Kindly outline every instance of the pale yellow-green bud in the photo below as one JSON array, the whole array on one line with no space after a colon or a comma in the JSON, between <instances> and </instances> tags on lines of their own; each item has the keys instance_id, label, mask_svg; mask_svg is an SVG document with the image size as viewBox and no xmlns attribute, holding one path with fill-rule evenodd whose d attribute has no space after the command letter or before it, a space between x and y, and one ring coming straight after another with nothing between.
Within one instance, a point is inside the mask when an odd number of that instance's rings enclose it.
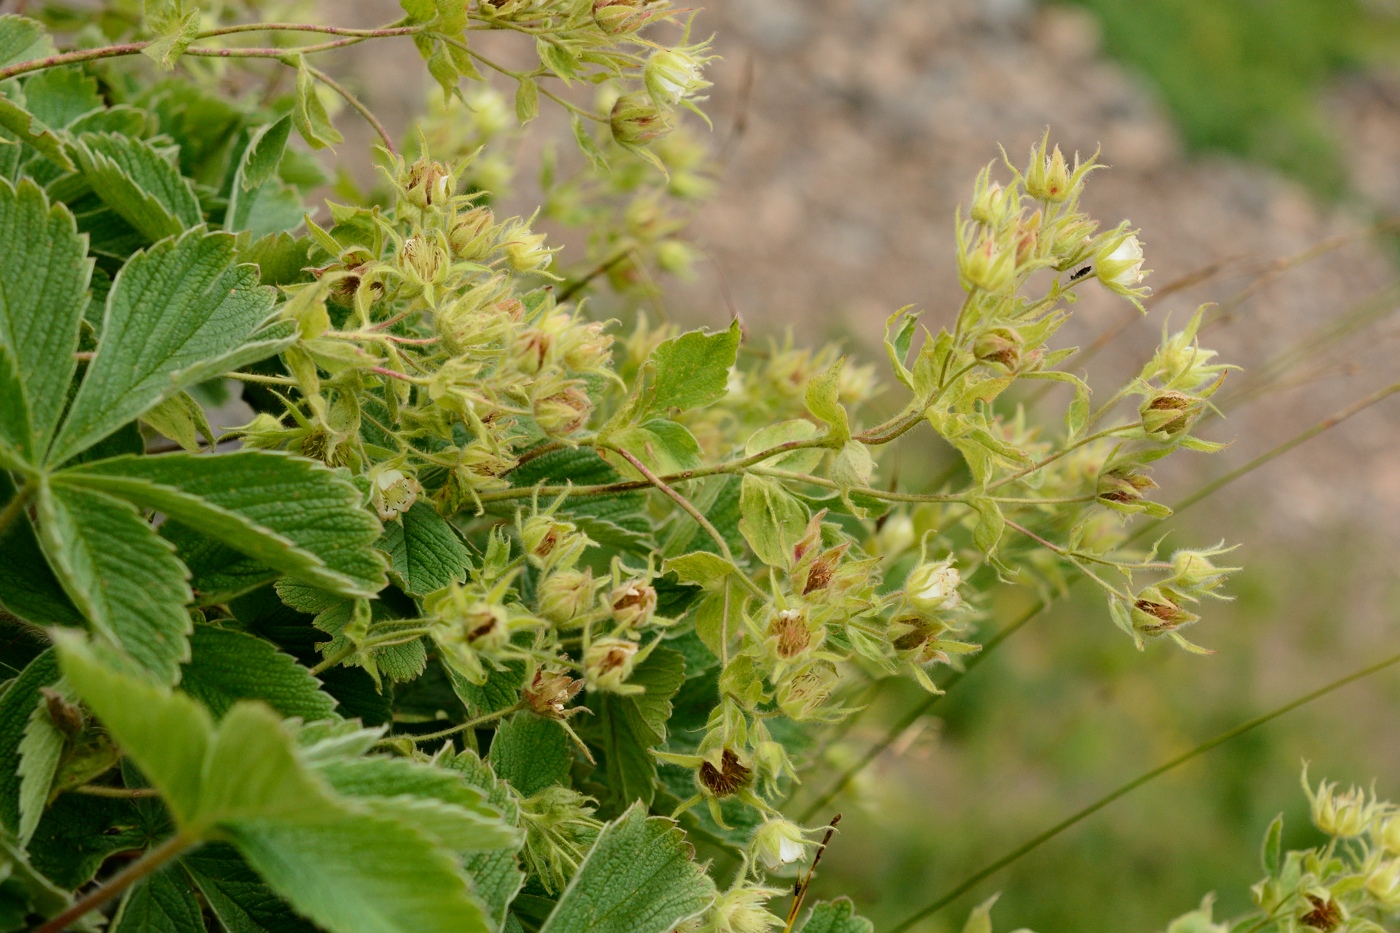
<instances>
[{"instance_id":1,"label":"pale yellow-green bud","mask_svg":"<svg viewBox=\"0 0 1400 933\"><path fill-rule=\"evenodd\" d=\"M783 893L775 889L755 886L738 886L718 896L711 908L704 929L709 933L766 933L783 927L783 920L767 910L766 905L770 899Z\"/></svg>"},{"instance_id":2,"label":"pale yellow-green bud","mask_svg":"<svg viewBox=\"0 0 1400 933\"><path fill-rule=\"evenodd\" d=\"M1392 860L1387 862L1383 862L1367 877L1365 886L1367 891L1387 910L1394 910L1400 907L1400 860Z\"/></svg>"},{"instance_id":3,"label":"pale yellow-green bud","mask_svg":"<svg viewBox=\"0 0 1400 933\"><path fill-rule=\"evenodd\" d=\"M976 192L969 213L974 221L989 227L997 227L1006 220L1012 203L1012 195L998 183L993 182Z\"/></svg>"},{"instance_id":4,"label":"pale yellow-green bud","mask_svg":"<svg viewBox=\"0 0 1400 933\"><path fill-rule=\"evenodd\" d=\"M635 33L660 12L648 9L645 0L593 0L593 17L595 22L602 31L611 36L623 36Z\"/></svg>"},{"instance_id":5,"label":"pale yellow-green bud","mask_svg":"<svg viewBox=\"0 0 1400 933\"><path fill-rule=\"evenodd\" d=\"M1071 195L1071 171L1059 147L1055 146L1052 153L1046 156L1042 147L1033 157L1025 180L1027 194L1038 200L1055 203L1065 201Z\"/></svg>"},{"instance_id":6,"label":"pale yellow-green bud","mask_svg":"<svg viewBox=\"0 0 1400 933\"><path fill-rule=\"evenodd\" d=\"M289 429L283 426L282 422L271 414L259 413L247 424L231 430L239 435L244 446L260 449L275 449L299 433L296 429Z\"/></svg>"},{"instance_id":7,"label":"pale yellow-green bud","mask_svg":"<svg viewBox=\"0 0 1400 933\"><path fill-rule=\"evenodd\" d=\"M420 209L427 209L435 206L440 207L448 201L452 194L455 181L449 169L441 163L425 158L421 158L408 167L400 178L399 183L405 199Z\"/></svg>"},{"instance_id":8,"label":"pale yellow-green bud","mask_svg":"<svg viewBox=\"0 0 1400 933\"><path fill-rule=\"evenodd\" d=\"M1173 586L1193 595L1200 595L1214 590L1220 586L1230 574L1239 571L1238 567L1216 567L1210 558L1226 552L1228 548L1215 548L1206 550L1179 550L1172 557L1173 574L1170 581Z\"/></svg>"},{"instance_id":9,"label":"pale yellow-green bud","mask_svg":"<svg viewBox=\"0 0 1400 933\"><path fill-rule=\"evenodd\" d=\"M1315 793L1307 781L1307 772L1305 766L1302 777L1304 790L1310 801L1312 822L1324 833L1339 838L1350 838L1360 835L1369 828L1379 811L1377 803L1369 798L1364 790L1352 785L1345 793L1338 793L1336 782L1321 781Z\"/></svg>"},{"instance_id":10,"label":"pale yellow-green bud","mask_svg":"<svg viewBox=\"0 0 1400 933\"><path fill-rule=\"evenodd\" d=\"M960 576L951 556L941 561L922 563L913 569L906 580L905 592L908 603L921 613L930 613L941 610L951 610L957 608L961 601L958 591Z\"/></svg>"},{"instance_id":11,"label":"pale yellow-green bud","mask_svg":"<svg viewBox=\"0 0 1400 933\"><path fill-rule=\"evenodd\" d=\"M484 259L493 250L492 235L495 225L494 212L488 207L483 206L470 209L456 218L447 236L454 255L460 260L477 261Z\"/></svg>"},{"instance_id":12,"label":"pale yellow-green bud","mask_svg":"<svg viewBox=\"0 0 1400 933\"><path fill-rule=\"evenodd\" d=\"M985 235L970 249L959 256L960 273L967 286L991 293L1001 292L1012 283L1015 271L1016 256L1014 249L1003 248L991 233Z\"/></svg>"},{"instance_id":13,"label":"pale yellow-green bud","mask_svg":"<svg viewBox=\"0 0 1400 933\"><path fill-rule=\"evenodd\" d=\"M910 516L902 512L891 516L877 532L876 539L879 554L886 558L896 557L913 546L916 540L915 527Z\"/></svg>"},{"instance_id":14,"label":"pale yellow-green bud","mask_svg":"<svg viewBox=\"0 0 1400 933\"><path fill-rule=\"evenodd\" d=\"M754 833L749 848L752 857L759 861L770 871L779 871L786 865L804 858L809 845L800 826L791 821L779 818L765 820Z\"/></svg>"},{"instance_id":15,"label":"pale yellow-green bud","mask_svg":"<svg viewBox=\"0 0 1400 933\"><path fill-rule=\"evenodd\" d=\"M398 262L400 269L413 283L421 286L439 283L446 275L450 266L450 260L442 246L433 240L421 235L414 235L405 240L398 254Z\"/></svg>"},{"instance_id":16,"label":"pale yellow-green bud","mask_svg":"<svg viewBox=\"0 0 1400 933\"><path fill-rule=\"evenodd\" d=\"M415 476L405 474L400 470L377 467L370 471L371 501L381 520L386 521L396 519L412 507L423 490Z\"/></svg>"},{"instance_id":17,"label":"pale yellow-green bud","mask_svg":"<svg viewBox=\"0 0 1400 933\"><path fill-rule=\"evenodd\" d=\"M558 570L548 575L541 583L537 591L538 607L540 615L557 625L565 625L592 607L595 589L591 571L586 569L582 571L570 570Z\"/></svg>"},{"instance_id":18,"label":"pale yellow-green bud","mask_svg":"<svg viewBox=\"0 0 1400 933\"><path fill-rule=\"evenodd\" d=\"M1173 390L1161 390L1152 394L1140 409L1143 431L1148 437L1163 443L1169 442L1187 433L1205 409L1206 403L1204 399Z\"/></svg>"},{"instance_id":19,"label":"pale yellow-green bud","mask_svg":"<svg viewBox=\"0 0 1400 933\"><path fill-rule=\"evenodd\" d=\"M554 250L544 246L547 235L532 233L527 222L518 219L510 222L501 235L500 246L510 267L518 272L528 272L547 269L552 262Z\"/></svg>"},{"instance_id":20,"label":"pale yellow-green bud","mask_svg":"<svg viewBox=\"0 0 1400 933\"><path fill-rule=\"evenodd\" d=\"M634 580L623 583L611 591L608 598L608 603L613 619L621 626L631 629L643 627L651 621L658 603L658 595L655 588L640 580Z\"/></svg>"},{"instance_id":21,"label":"pale yellow-green bud","mask_svg":"<svg viewBox=\"0 0 1400 933\"><path fill-rule=\"evenodd\" d=\"M1400 856L1400 813L1392 813L1380 827L1378 841L1388 854L1394 856Z\"/></svg>"},{"instance_id":22,"label":"pale yellow-green bud","mask_svg":"<svg viewBox=\"0 0 1400 933\"><path fill-rule=\"evenodd\" d=\"M1143 270L1144 256L1141 244L1136 236L1130 234L1115 241L1109 241L1094 259L1095 273L1100 282L1117 293L1126 294L1135 291L1147 274Z\"/></svg>"},{"instance_id":23,"label":"pale yellow-green bud","mask_svg":"<svg viewBox=\"0 0 1400 933\"><path fill-rule=\"evenodd\" d=\"M592 402L587 393L577 386L568 386L562 391L537 400L534 404L535 423L547 434L555 437L565 437L577 432L587 425L593 406Z\"/></svg>"},{"instance_id":24,"label":"pale yellow-green bud","mask_svg":"<svg viewBox=\"0 0 1400 933\"><path fill-rule=\"evenodd\" d=\"M563 569L571 568L583 552L592 542L571 523L554 518L552 514L542 513L529 516L521 525L521 537L523 545L530 562L543 569L557 567Z\"/></svg>"},{"instance_id":25,"label":"pale yellow-green bud","mask_svg":"<svg viewBox=\"0 0 1400 933\"><path fill-rule=\"evenodd\" d=\"M605 324L601 322L575 323L559 337L559 350L565 365L577 373L604 371L611 361L612 336L604 333Z\"/></svg>"},{"instance_id":26,"label":"pale yellow-green bud","mask_svg":"<svg viewBox=\"0 0 1400 933\"><path fill-rule=\"evenodd\" d=\"M674 121L669 113L661 109L646 92L633 92L619 97L612 107L609 122L612 135L615 141L624 146L643 146L671 132L674 127Z\"/></svg>"},{"instance_id":27,"label":"pale yellow-green bud","mask_svg":"<svg viewBox=\"0 0 1400 933\"><path fill-rule=\"evenodd\" d=\"M694 54L697 49L657 49L649 57L643 69L644 81L648 90L659 105L674 104L710 85L700 76L705 59Z\"/></svg>"},{"instance_id":28,"label":"pale yellow-green bud","mask_svg":"<svg viewBox=\"0 0 1400 933\"><path fill-rule=\"evenodd\" d=\"M999 326L990 328L979 336L974 343L974 355L979 361L998 364L1010 372L1016 371L1020 364L1024 342L1019 332L1010 327Z\"/></svg>"},{"instance_id":29,"label":"pale yellow-green bud","mask_svg":"<svg viewBox=\"0 0 1400 933\"><path fill-rule=\"evenodd\" d=\"M639 647L637 643L622 638L604 638L593 642L584 653L585 676L590 689L616 693L641 692L636 689L629 691L625 686L634 668Z\"/></svg>"}]
</instances>

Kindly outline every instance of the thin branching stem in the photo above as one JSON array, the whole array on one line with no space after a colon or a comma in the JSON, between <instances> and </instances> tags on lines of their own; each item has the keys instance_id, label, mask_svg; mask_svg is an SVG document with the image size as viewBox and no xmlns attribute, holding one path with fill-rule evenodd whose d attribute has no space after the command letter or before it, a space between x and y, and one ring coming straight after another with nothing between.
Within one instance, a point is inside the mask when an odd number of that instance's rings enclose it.
<instances>
[{"instance_id":1,"label":"thin branching stem","mask_svg":"<svg viewBox=\"0 0 1400 933\"><path fill-rule=\"evenodd\" d=\"M176 834L155 848L151 849L104 884L90 892L70 907L35 929L32 933L62 933L89 913L99 909L116 897L149 876L196 844L198 840L182 834Z\"/></svg>"}]
</instances>

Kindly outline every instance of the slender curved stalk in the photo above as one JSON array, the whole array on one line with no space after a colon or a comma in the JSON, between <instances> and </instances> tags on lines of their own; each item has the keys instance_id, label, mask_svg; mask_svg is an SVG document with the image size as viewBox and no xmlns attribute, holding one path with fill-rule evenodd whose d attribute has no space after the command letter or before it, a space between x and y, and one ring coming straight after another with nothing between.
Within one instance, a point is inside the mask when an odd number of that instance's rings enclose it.
<instances>
[{"instance_id":1,"label":"slender curved stalk","mask_svg":"<svg viewBox=\"0 0 1400 933\"><path fill-rule=\"evenodd\" d=\"M34 929L31 933L61 933L88 914L100 908L196 844L198 840L177 833L155 848L148 850L145 854L102 885L89 893L66 910Z\"/></svg>"},{"instance_id":2,"label":"slender curved stalk","mask_svg":"<svg viewBox=\"0 0 1400 933\"><path fill-rule=\"evenodd\" d=\"M18 487L14 495L0 512L0 536L3 536L13 522L17 520L24 511L33 497L36 490L34 482L30 481Z\"/></svg>"},{"instance_id":3,"label":"slender curved stalk","mask_svg":"<svg viewBox=\"0 0 1400 933\"><path fill-rule=\"evenodd\" d=\"M502 718L523 708L524 703L517 703L505 709L496 712L483 715L446 729L437 732L420 735L401 734L389 736L376 743L377 746L389 745L401 739L406 739L416 744L448 737Z\"/></svg>"},{"instance_id":4,"label":"slender curved stalk","mask_svg":"<svg viewBox=\"0 0 1400 933\"><path fill-rule=\"evenodd\" d=\"M1334 691L1385 669L1400 662L1400 653L1361 669L1293 700L1275 709L1229 729L1135 778L1029 840L972 875L966 880L890 929L889 933L900 933L924 918L940 910L984 880L1115 801L1169 771L1233 739Z\"/></svg>"},{"instance_id":5,"label":"slender curved stalk","mask_svg":"<svg viewBox=\"0 0 1400 933\"><path fill-rule=\"evenodd\" d=\"M320 69L308 66L308 72L316 79L332 89L338 94L370 124L380 138L386 149L392 154L398 153L390 135L382 124L370 109L345 87Z\"/></svg>"}]
</instances>

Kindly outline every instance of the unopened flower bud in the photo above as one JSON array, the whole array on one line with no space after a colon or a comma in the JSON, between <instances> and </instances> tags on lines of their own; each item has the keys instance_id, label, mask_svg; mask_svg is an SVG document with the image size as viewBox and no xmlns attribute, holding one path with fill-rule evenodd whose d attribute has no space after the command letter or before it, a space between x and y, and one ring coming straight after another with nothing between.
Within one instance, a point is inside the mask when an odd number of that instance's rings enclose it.
<instances>
[{"instance_id":1,"label":"unopened flower bud","mask_svg":"<svg viewBox=\"0 0 1400 933\"><path fill-rule=\"evenodd\" d=\"M537 715L549 719L562 720L583 710L579 707L566 709L567 705L582 689L584 682L570 677L566 672L537 669L529 685L522 691L522 699L528 708Z\"/></svg>"},{"instance_id":2,"label":"unopened flower bud","mask_svg":"<svg viewBox=\"0 0 1400 933\"><path fill-rule=\"evenodd\" d=\"M1380 828L1379 841L1388 854L1394 856L1400 856L1400 813L1394 813L1386 819Z\"/></svg>"},{"instance_id":3,"label":"unopened flower bud","mask_svg":"<svg viewBox=\"0 0 1400 933\"><path fill-rule=\"evenodd\" d=\"M965 282L970 287L993 293L1001 292L1012 282L1015 270L1015 251L1001 246L991 233L985 235L968 251L960 255L960 271Z\"/></svg>"},{"instance_id":4,"label":"unopened flower bud","mask_svg":"<svg viewBox=\"0 0 1400 933\"><path fill-rule=\"evenodd\" d=\"M878 530L876 537L880 555L889 558L897 557L912 546L916 541L914 521L904 512L891 515Z\"/></svg>"},{"instance_id":5,"label":"unopened flower bud","mask_svg":"<svg viewBox=\"0 0 1400 933\"><path fill-rule=\"evenodd\" d=\"M707 86L708 82L702 80L701 71L704 60L692 54L693 50L677 48L653 51L643 69L644 80L648 90L659 105L674 104Z\"/></svg>"},{"instance_id":6,"label":"unopened flower bud","mask_svg":"<svg viewBox=\"0 0 1400 933\"><path fill-rule=\"evenodd\" d=\"M789 660L806 652L812 643L813 635L809 627L806 612L798 609L773 610L768 623L766 632L769 644L776 657L782 660Z\"/></svg>"},{"instance_id":7,"label":"unopened flower bud","mask_svg":"<svg viewBox=\"0 0 1400 933\"><path fill-rule=\"evenodd\" d=\"M411 508L423 490L415 476L408 475L397 469L376 469L370 473L371 493L371 501L382 522L396 519Z\"/></svg>"},{"instance_id":8,"label":"unopened flower bud","mask_svg":"<svg viewBox=\"0 0 1400 933\"><path fill-rule=\"evenodd\" d=\"M705 918L705 923L699 928L709 933L766 933L783 927L783 921L768 910L766 905L771 898L778 896L783 892L776 889L751 885L740 885L729 889L718 896Z\"/></svg>"},{"instance_id":9,"label":"unopened flower bud","mask_svg":"<svg viewBox=\"0 0 1400 933\"><path fill-rule=\"evenodd\" d=\"M1128 504L1142 499L1145 491L1159 486L1145 472L1131 466L1123 466L1106 471L1100 475L1097 487L1097 497L1109 502Z\"/></svg>"},{"instance_id":10,"label":"unopened flower bud","mask_svg":"<svg viewBox=\"0 0 1400 933\"><path fill-rule=\"evenodd\" d=\"M735 751L725 748L721 755L719 768L705 760L700 764L697 775L700 784L703 790L712 796L721 798L731 796L748 785L752 774L751 769L743 762Z\"/></svg>"},{"instance_id":11,"label":"unopened flower bud","mask_svg":"<svg viewBox=\"0 0 1400 933\"><path fill-rule=\"evenodd\" d=\"M1237 572L1240 568L1236 567L1216 567L1210 558L1224 552L1226 548L1216 548L1208 550L1182 550L1175 553L1172 559L1173 574L1171 580L1173 586L1193 595L1200 595L1217 589L1231 573Z\"/></svg>"},{"instance_id":12,"label":"unopened flower bud","mask_svg":"<svg viewBox=\"0 0 1400 933\"><path fill-rule=\"evenodd\" d=\"M575 372L594 372L605 369L611 361L612 336L604 333L604 324L600 322L591 322L571 327L562 341L561 352L565 365Z\"/></svg>"},{"instance_id":13,"label":"unopened flower bud","mask_svg":"<svg viewBox=\"0 0 1400 933\"><path fill-rule=\"evenodd\" d=\"M646 92L633 92L621 96L614 104L610 114L610 128L614 140L623 146L643 146L671 132L674 127L674 122L670 114L660 108Z\"/></svg>"},{"instance_id":14,"label":"unopened flower bud","mask_svg":"<svg viewBox=\"0 0 1400 933\"><path fill-rule=\"evenodd\" d=\"M753 857L764 864L769 871L779 871L786 865L804 858L808 844L801 827L791 821L779 818L765 820L754 833L749 848Z\"/></svg>"},{"instance_id":15,"label":"unopened flower bud","mask_svg":"<svg viewBox=\"0 0 1400 933\"><path fill-rule=\"evenodd\" d=\"M557 567L565 569L571 568L585 549L592 543L574 524L556 519L552 514L540 513L526 518L521 527L521 540L530 562L543 569Z\"/></svg>"},{"instance_id":16,"label":"unopened flower bud","mask_svg":"<svg viewBox=\"0 0 1400 933\"><path fill-rule=\"evenodd\" d=\"M41 687L39 691L44 700L47 713L53 725L70 738L77 736L84 729L85 719L81 708L64 696L59 691L49 687Z\"/></svg>"},{"instance_id":17,"label":"unopened flower bud","mask_svg":"<svg viewBox=\"0 0 1400 933\"><path fill-rule=\"evenodd\" d=\"M451 196L454 185L454 180L449 169L441 163L424 158L420 158L410 166L401 178L400 183L405 199L420 209L444 205Z\"/></svg>"},{"instance_id":18,"label":"unopened flower bud","mask_svg":"<svg viewBox=\"0 0 1400 933\"><path fill-rule=\"evenodd\" d=\"M514 220L502 232L500 246L510 267L518 272L528 272L547 269L552 262L554 250L544 246L547 235L532 233L526 221Z\"/></svg>"},{"instance_id":19,"label":"unopened flower bud","mask_svg":"<svg viewBox=\"0 0 1400 933\"><path fill-rule=\"evenodd\" d=\"M1046 156L1042 145L1032 156L1031 163L1025 177L1026 191L1032 197L1038 200L1054 203L1062 202L1068 198L1071 192L1071 172L1064 156L1059 147L1055 146L1052 153Z\"/></svg>"},{"instance_id":20,"label":"unopened flower bud","mask_svg":"<svg viewBox=\"0 0 1400 933\"><path fill-rule=\"evenodd\" d=\"M974 344L974 354L977 359L983 362L998 364L1010 372L1016 371L1021 361L1021 352L1024 342L1019 332L1011 328L998 326L990 328L978 337Z\"/></svg>"},{"instance_id":21,"label":"unopened flower bud","mask_svg":"<svg viewBox=\"0 0 1400 933\"><path fill-rule=\"evenodd\" d=\"M592 401L584 390L576 386L569 386L563 391L538 400L533 404L536 423L548 436L563 437L573 434L586 426L593 407Z\"/></svg>"},{"instance_id":22,"label":"unopened flower bud","mask_svg":"<svg viewBox=\"0 0 1400 933\"><path fill-rule=\"evenodd\" d=\"M643 627L651 621L657 606L658 596L655 588L640 581L628 581L617 587L609 594L608 602L613 618L619 625L632 629Z\"/></svg>"},{"instance_id":23,"label":"unopened flower bud","mask_svg":"<svg viewBox=\"0 0 1400 933\"><path fill-rule=\"evenodd\" d=\"M1144 256L1140 241L1135 235L1129 235L1100 251L1094 262L1094 271L1100 282L1119 294L1130 292L1139 286L1146 274L1143 270Z\"/></svg>"},{"instance_id":24,"label":"unopened flower bud","mask_svg":"<svg viewBox=\"0 0 1400 933\"><path fill-rule=\"evenodd\" d=\"M629 691L625 685L634 668L639 647L637 643L621 638L604 638L593 642L584 653L584 664L587 682L590 688L615 693L640 692L637 688Z\"/></svg>"},{"instance_id":25,"label":"unopened flower bud","mask_svg":"<svg viewBox=\"0 0 1400 933\"><path fill-rule=\"evenodd\" d=\"M247 424L232 430L239 436L244 446L257 449L276 449L297 433L295 429L287 429L277 417L266 413L259 413Z\"/></svg>"},{"instance_id":26,"label":"unopened flower bud","mask_svg":"<svg viewBox=\"0 0 1400 933\"><path fill-rule=\"evenodd\" d=\"M537 591L539 614L556 625L564 625L588 610L592 604L595 590L591 570L560 570L550 574L540 584Z\"/></svg>"},{"instance_id":27,"label":"unopened flower bud","mask_svg":"<svg viewBox=\"0 0 1400 933\"><path fill-rule=\"evenodd\" d=\"M973 220L988 227L998 227L1006 218L1011 202L1011 194L998 183L993 182L977 191L969 212Z\"/></svg>"},{"instance_id":28,"label":"unopened flower bud","mask_svg":"<svg viewBox=\"0 0 1400 933\"><path fill-rule=\"evenodd\" d=\"M1400 908L1400 859L1382 863L1366 880L1366 889L1385 909L1392 910Z\"/></svg>"},{"instance_id":29,"label":"unopened flower bud","mask_svg":"<svg viewBox=\"0 0 1400 933\"><path fill-rule=\"evenodd\" d=\"M495 226L495 215L489 207L482 206L471 209L457 217L448 234L448 240L454 255L460 260L477 261L484 259L492 250L492 232Z\"/></svg>"},{"instance_id":30,"label":"unopened flower bud","mask_svg":"<svg viewBox=\"0 0 1400 933\"><path fill-rule=\"evenodd\" d=\"M906 599L920 613L930 613L940 610L951 610L957 608L961 600L957 589L960 583L960 574L953 565L952 556L940 561L923 563L917 566L910 572L905 585Z\"/></svg>"},{"instance_id":31,"label":"unopened flower bud","mask_svg":"<svg viewBox=\"0 0 1400 933\"><path fill-rule=\"evenodd\" d=\"M1206 404L1204 399L1173 390L1158 390L1140 408L1144 433L1161 443L1167 443L1187 433L1203 411Z\"/></svg>"},{"instance_id":32,"label":"unopened flower bud","mask_svg":"<svg viewBox=\"0 0 1400 933\"><path fill-rule=\"evenodd\" d=\"M593 0L593 17L595 22L604 33L611 36L624 36L633 34L641 28L658 13L647 9L645 0Z\"/></svg>"}]
</instances>

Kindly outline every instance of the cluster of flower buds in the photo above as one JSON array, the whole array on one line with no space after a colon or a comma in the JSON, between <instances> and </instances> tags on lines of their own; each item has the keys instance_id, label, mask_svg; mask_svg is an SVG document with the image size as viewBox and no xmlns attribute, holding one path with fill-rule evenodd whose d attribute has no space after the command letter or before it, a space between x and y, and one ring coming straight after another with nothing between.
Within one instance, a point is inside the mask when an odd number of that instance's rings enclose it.
<instances>
[{"instance_id":1,"label":"cluster of flower buds","mask_svg":"<svg viewBox=\"0 0 1400 933\"><path fill-rule=\"evenodd\" d=\"M511 643L514 632L539 627L539 622L531 616L514 613L500 599L510 581L504 580L491 591L483 591L478 585L453 583L426 596L423 601L423 613L433 621L432 638L442 652L444 659L459 675L474 684L484 683L488 674L487 665L497 666L509 660L522 659L529 656Z\"/></svg>"}]
</instances>

